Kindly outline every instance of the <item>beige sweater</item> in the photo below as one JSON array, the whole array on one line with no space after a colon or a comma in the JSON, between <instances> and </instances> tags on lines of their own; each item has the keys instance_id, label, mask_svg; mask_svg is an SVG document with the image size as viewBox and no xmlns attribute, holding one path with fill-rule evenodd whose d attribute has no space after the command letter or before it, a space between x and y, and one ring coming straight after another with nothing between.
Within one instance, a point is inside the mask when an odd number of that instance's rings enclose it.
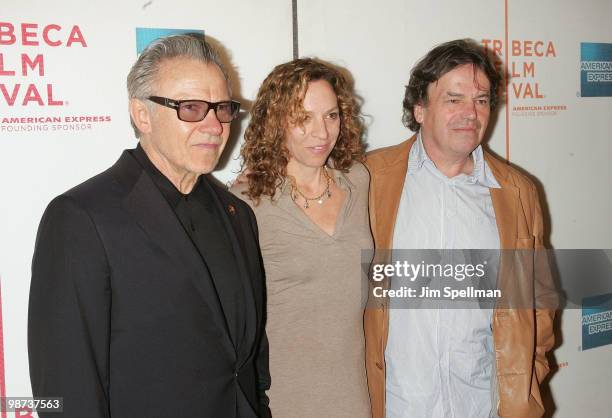
<instances>
[{"instance_id":1,"label":"beige sweater","mask_svg":"<svg viewBox=\"0 0 612 418\"><path fill-rule=\"evenodd\" d=\"M361 250L371 250L373 245L368 216L368 198L369 176L363 164L355 163L348 174L330 170L339 186L346 191L346 197L338 217L334 234L330 236L313 223L292 200L288 183L280 188L273 202L265 196L256 207L241 193L247 186L243 184L234 186L231 191L248 202L256 213L260 241L266 274L267 298L267 324L266 329L270 347L270 370L272 382L269 393L271 410L274 418L367 418L371 416L365 369L363 321L363 308L367 291L365 278L361 271Z\"/></svg>"}]
</instances>

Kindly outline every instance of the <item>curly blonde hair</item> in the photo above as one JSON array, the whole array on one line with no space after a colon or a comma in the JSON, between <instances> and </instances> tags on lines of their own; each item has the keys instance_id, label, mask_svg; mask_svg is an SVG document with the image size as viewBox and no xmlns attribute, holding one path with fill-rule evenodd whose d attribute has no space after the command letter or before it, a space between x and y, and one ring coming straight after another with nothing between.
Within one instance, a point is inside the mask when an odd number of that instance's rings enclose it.
<instances>
[{"instance_id":1,"label":"curly blonde hair","mask_svg":"<svg viewBox=\"0 0 612 418\"><path fill-rule=\"evenodd\" d=\"M329 82L337 96L341 124L338 139L330 155L334 168L347 172L355 160L363 161L364 149L362 142L363 124L358 102L353 92L351 84L338 69L327 63L311 58L302 58L276 66L261 85L251 111L251 119L244 136L245 140L241 149L242 168L246 173L248 188L244 193L257 204L262 195L273 198L277 189L283 182L287 174L286 168L289 161L289 152L285 145L286 132L289 126L303 123L306 117L303 102L309 82L323 80Z\"/></svg>"}]
</instances>

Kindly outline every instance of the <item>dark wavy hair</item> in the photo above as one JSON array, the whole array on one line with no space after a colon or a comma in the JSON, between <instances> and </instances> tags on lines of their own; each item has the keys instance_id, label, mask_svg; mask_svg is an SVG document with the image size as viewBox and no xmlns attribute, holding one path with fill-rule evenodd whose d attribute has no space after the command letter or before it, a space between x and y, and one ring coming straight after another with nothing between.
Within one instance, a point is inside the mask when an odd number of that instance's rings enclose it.
<instances>
[{"instance_id":1,"label":"dark wavy hair","mask_svg":"<svg viewBox=\"0 0 612 418\"><path fill-rule=\"evenodd\" d=\"M403 115L402 120L405 126L414 131L419 130L420 126L413 114L415 105L426 105L428 101L427 89L430 83L437 81L444 75L459 66L466 64L472 64L474 68L482 70L490 82L490 107L493 111L499 99L499 88L501 80L501 76L495 67L486 49L472 39L461 39L444 43L435 47L413 67L408 85L406 86L403 104Z\"/></svg>"},{"instance_id":2,"label":"dark wavy hair","mask_svg":"<svg viewBox=\"0 0 612 418\"><path fill-rule=\"evenodd\" d=\"M338 68L317 59L303 58L276 66L261 85L251 111L251 119L245 133L243 145L241 149L242 167L248 181L248 188L244 193L257 204L262 195L273 197L287 175L286 169L289 159L289 152L284 143L288 126L305 122L306 115L303 106L303 100L310 81L324 80L329 82L337 96L340 118L340 132L336 143L330 155L334 168L345 172L351 167L354 161L363 159L364 149L362 142L363 124L358 102L353 92L352 85Z\"/></svg>"}]
</instances>

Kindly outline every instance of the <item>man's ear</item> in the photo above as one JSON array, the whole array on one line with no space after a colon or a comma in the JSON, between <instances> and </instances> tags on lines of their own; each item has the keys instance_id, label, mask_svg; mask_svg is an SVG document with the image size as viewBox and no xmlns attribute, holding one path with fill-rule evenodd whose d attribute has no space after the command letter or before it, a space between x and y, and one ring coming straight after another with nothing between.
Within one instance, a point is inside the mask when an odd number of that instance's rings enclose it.
<instances>
[{"instance_id":1,"label":"man's ear","mask_svg":"<svg viewBox=\"0 0 612 418\"><path fill-rule=\"evenodd\" d=\"M142 100L132 98L134 99L130 99L129 106L129 111L133 122L138 129L142 133L149 133L152 131L151 122L151 115L150 110L146 104Z\"/></svg>"},{"instance_id":2,"label":"man's ear","mask_svg":"<svg viewBox=\"0 0 612 418\"><path fill-rule=\"evenodd\" d=\"M419 103L414 106L413 115L414 115L414 119L420 124L422 124L424 119L424 114L425 108L423 104Z\"/></svg>"}]
</instances>

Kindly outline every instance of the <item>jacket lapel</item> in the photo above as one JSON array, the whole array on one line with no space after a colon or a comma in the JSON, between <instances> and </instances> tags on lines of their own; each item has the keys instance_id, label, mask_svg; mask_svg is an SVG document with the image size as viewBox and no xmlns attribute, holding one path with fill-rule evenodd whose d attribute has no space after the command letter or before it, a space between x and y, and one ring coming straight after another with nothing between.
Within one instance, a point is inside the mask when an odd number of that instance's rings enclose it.
<instances>
[{"instance_id":1,"label":"jacket lapel","mask_svg":"<svg viewBox=\"0 0 612 418\"><path fill-rule=\"evenodd\" d=\"M394 227L406 175L410 150L416 139L416 135L399 145L394 153L389 153L384 156L384 165L380 167L370 167L371 172L373 193L371 196L374 215L372 225L377 247L381 249L390 249L392 246ZM505 164L485 152L485 158L501 188L497 189L490 189L500 240L501 249L515 249L517 236L517 214L519 202L518 188L508 179L508 172L503 165Z\"/></svg>"},{"instance_id":2,"label":"jacket lapel","mask_svg":"<svg viewBox=\"0 0 612 418\"><path fill-rule=\"evenodd\" d=\"M237 318L245 323L245 333L244 338L239 340L239 343L236 348L239 356L239 362L240 366L247 360L250 350L254 345L256 326L261 317L262 307L256 306L252 281L245 261L247 260L246 256L249 252L245 247L245 238L242 233L244 226L240 225L240 219L247 214L238 213L239 208L223 195L217 192L216 188L212 186L211 181L208 176L204 176L203 181L209 188L221 215L222 221L231 243L242 286L244 290L244 318Z\"/></svg>"},{"instance_id":3,"label":"jacket lapel","mask_svg":"<svg viewBox=\"0 0 612 418\"><path fill-rule=\"evenodd\" d=\"M123 201L123 207L134 219L154 244L161 248L182 270L176 274L187 275L210 309L213 314L212 319L220 328L225 330L226 339L224 341L232 347L229 331L227 327L218 296L208 267L183 228L176 216L153 182L131 155L125 152L117 164L122 176L136 175L132 188Z\"/></svg>"},{"instance_id":4,"label":"jacket lapel","mask_svg":"<svg viewBox=\"0 0 612 418\"><path fill-rule=\"evenodd\" d=\"M385 156L384 166L373 168L371 173L373 196L371 196L374 208L373 231L377 248L382 249L391 249L393 242L393 238L394 228L407 170L409 152L417 137L414 136L398 146L397 151L391 155Z\"/></svg>"},{"instance_id":5,"label":"jacket lapel","mask_svg":"<svg viewBox=\"0 0 612 418\"><path fill-rule=\"evenodd\" d=\"M488 152L485 152L485 158L493 174L502 188L490 189L491 197L493 205L500 238L500 245L501 249L512 249L516 247L517 231L517 216L518 206L520 202L518 188L507 178L508 171L503 168L504 163L491 156Z\"/></svg>"}]
</instances>

